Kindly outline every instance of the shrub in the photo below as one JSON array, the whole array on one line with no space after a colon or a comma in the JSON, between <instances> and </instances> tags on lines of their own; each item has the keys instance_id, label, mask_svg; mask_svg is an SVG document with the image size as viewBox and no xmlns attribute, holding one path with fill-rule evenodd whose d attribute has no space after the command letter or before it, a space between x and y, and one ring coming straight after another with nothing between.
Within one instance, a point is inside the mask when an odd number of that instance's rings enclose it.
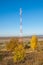
<instances>
[{"instance_id":1,"label":"shrub","mask_svg":"<svg viewBox=\"0 0 43 65\"><path fill-rule=\"evenodd\" d=\"M37 48L37 44L38 40L37 36L35 36L33 35L30 42L31 42L31 45L30 45L33 50L35 50Z\"/></svg>"},{"instance_id":2,"label":"shrub","mask_svg":"<svg viewBox=\"0 0 43 65\"><path fill-rule=\"evenodd\" d=\"M14 62L15 62L24 60L25 56L25 50L22 44L18 44L18 48L17 46L14 51L15 51L14 58L13 56Z\"/></svg>"},{"instance_id":3,"label":"shrub","mask_svg":"<svg viewBox=\"0 0 43 65\"><path fill-rule=\"evenodd\" d=\"M25 51L24 46L22 41L20 44L20 41L19 43L17 39L11 39L10 41L6 46L7 50L13 51L14 53L13 59L14 61L15 62L23 60L25 56Z\"/></svg>"}]
</instances>

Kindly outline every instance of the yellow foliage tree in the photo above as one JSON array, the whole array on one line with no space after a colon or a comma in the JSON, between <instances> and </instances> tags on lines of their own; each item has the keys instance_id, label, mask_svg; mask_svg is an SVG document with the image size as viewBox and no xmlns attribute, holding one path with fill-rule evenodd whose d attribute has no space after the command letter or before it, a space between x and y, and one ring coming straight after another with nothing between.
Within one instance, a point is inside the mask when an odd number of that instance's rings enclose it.
<instances>
[{"instance_id":1,"label":"yellow foliage tree","mask_svg":"<svg viewBox=\"0 0 43 65\"><path fill-rule=\"evenodd\" d=\"M20 61L24 59L25 55L25 50L23 44L19 43L21 44L18 44L18 48L17 46L14 51L15 51L15 54L13 58L14 60L14 62Z\"/></svg>"},{"instance_id":2,"label":"yellow foliage tree","mask_svg":"<svg viewBox=\"0 0 43 65\"><path fill-rule=\"evenodd\" d=\"M34 50L37 48L37 44L38 40L37 36L33 35L31 39L31 45L30 45L33 51Z\"/></svg>"},{"instance_id":3,"label":"yellow foliage tree","mask_svg":"<svg viewBox=\"0 0 43 65\"><path fill-rule=\"evenodd\" d=\"M19 43L17 39L11 39L10 41L6 46L7 50L15 52L14 53L14 54L13 58L14 62L20 61L24 59L25 55L25 50L22 42Z\"/></svg>"},{"instance_id":4,"label":"yellow foliage tree","mask_svg":"<svg viewBox=\"0 0 43 65\"><path fill-rule=\"evenodd\" d=\"M6 49L10 51L14 51L13 50L17 45L18 40L17 39L13 39L13 37L7 45L6 43Z\"/></svg>"}]
</instances>

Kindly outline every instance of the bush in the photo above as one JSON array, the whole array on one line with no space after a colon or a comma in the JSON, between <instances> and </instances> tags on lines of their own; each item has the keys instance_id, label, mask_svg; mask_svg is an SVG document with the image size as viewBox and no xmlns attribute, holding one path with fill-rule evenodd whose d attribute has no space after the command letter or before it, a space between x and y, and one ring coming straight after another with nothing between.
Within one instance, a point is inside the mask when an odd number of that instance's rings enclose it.
<instances>
[{"instance_id":1,"label":"bush","mask_svg":"<svg viewBox=\"0 0 43 65\"><path fill-rule=\"evenodd\" d=\"M13 51L14 53L13 59L14 61L15 62L23 60L25 56L25 51L24 47L23 42L18 42L18 40L16 39L11 39L9 43L9 44L6 45L7 50Z\"/></svg>"},{"instance_id":2,"label":"bush","mask_svg":"<svg viewBox=\"0 0 43 65\"><path fill-rule=\"evenodd\" d=\"M37 44L38 40L37 36L34 36L33 34L31 41L30 40L31 44L32 45L30 45L33 50L35 50L37 48Z\"/></svg>"},{"instance_id":3,"label":"bush","mask_svg":"<svg viewBox=\"0 0 43 65\"><path fill-rule=\"evenodd\" d=\"M25 56L25 50L22 44L19 44L18 47L16 47L14 51L15 51L14 58L13 56L14 62L15 62L24 60Z\"/></svg>"}]
</instances>

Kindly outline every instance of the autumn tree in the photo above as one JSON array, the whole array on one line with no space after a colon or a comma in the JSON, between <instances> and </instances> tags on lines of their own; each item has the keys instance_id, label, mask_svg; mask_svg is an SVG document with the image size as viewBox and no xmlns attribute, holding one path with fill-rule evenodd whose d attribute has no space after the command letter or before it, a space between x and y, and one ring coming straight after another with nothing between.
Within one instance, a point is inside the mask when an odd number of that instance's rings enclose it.
<instances>
[{"instance_id":1,"label":"autumn tree","mask_svg":"<svg viewBox=\"0 0 43 65\"><path fill-rule=\"evenodd\" d=\"M8 44L6 46L7 50L15 52L14 53L13 59L15 63L16 62L23 60L25 56L25 51L24 47L23 42L19 42L18 39L14 39L12 38Z\"/></svg>"},{"instance_id":2,"label":"autumn tree","mask_svg":"<svg viewBox=\"0 0 43 65\"><path fill-rule=\"evenodd\" d=\"M33 35L30 42L31 42L31 45L30 45L33 50L35 50L37 47L38 40L37 36Z\"/></svg>"},{"instance_id":3,"label":"autumn tree","mask_svg":"<svg viewBox=\"0 0 43 65\"><path fill-rule=\"evenodd\" d=\"M25 56L25 51L24 47L22 43L20 43L19 42L18 47L16 47L14 51L15 51L15 54L13 58L14 60L14 62L20 61L24 60Z\"/></svg>"},{"instance_id":4,"label":"autumn tree","mask_svg":"<svg viewBox=\"0 0 43 65\"><path fill-rule=\"evenodd\" d=\"M10 51L13 51L16 46L17 46L18 40L13 38L12 38L9 43L6 44L6 49Z\"/></svg>"}]
</instances>

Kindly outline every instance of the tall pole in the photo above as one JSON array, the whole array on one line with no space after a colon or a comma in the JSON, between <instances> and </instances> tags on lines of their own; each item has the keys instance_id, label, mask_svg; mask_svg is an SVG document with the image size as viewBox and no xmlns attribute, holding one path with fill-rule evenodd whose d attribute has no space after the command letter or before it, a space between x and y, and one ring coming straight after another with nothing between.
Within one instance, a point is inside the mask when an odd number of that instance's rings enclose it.
<instances>
[{"instance_id":1,"label":"tall pole","mask_svg":"<svg viewBox=\"0 0 43 65\"><path fill-rule=\"evenodd\" d=\"M22 41L22 8L20 8L20 41Z\"/></svg>"}]
</instances>

